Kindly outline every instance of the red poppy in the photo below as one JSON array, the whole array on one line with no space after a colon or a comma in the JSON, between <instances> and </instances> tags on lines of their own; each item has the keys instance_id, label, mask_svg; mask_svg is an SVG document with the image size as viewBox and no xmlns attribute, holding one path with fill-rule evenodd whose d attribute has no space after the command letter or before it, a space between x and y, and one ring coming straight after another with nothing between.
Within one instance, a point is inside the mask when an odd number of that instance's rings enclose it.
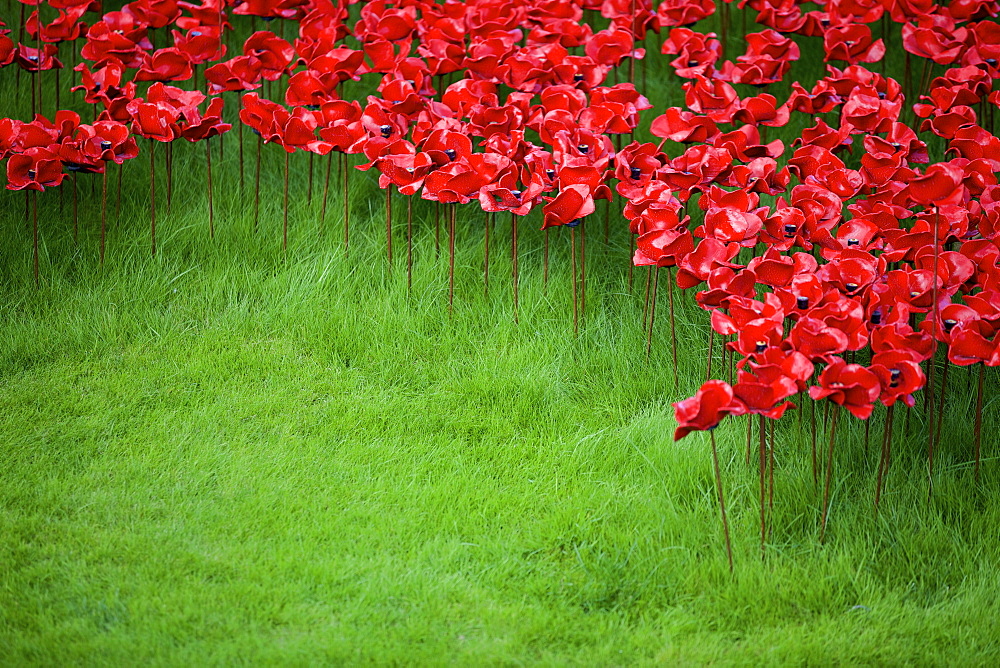
<instances>
[{"instance_id":1,"label":"red poppy","mask_svg":"<svg viewBox=\"0 0 1000 668\"><path fill-rule=\"evenodd\" d=\"M753 192L773 195L777 195L786 191L790 181L790 173L788 167L778 168L778 164L772 157L759 157L751 160L746 164L737 164L732 167L728 184Z\"/></svg>"},{"instance_id":2,"label":"red poppy","mask_svg":"<svg viewBox=\"0 0 1000 668\"><path fill-rule=\"evenodd\" d=\"M842 108L842 122L859 131L870 133L887 132L898 119L902 109L903 100L899 97L893 98L883 95L875 88L870 86L859 86L855 84Z\"/></svg>"},{"instance_id":3,"label":"red poppy","mask_svg":"<svg viewBox=\"0 0 1000 668\"><path fill-rule=\"evenodd\" d=\"M778 365L752 365L753 371L740 370L737 375L737 382L733 389L734 396L745 406L748 413L761 415L773 419L780 419L789 408L795 408L794 403L785 400L800 390L795 380L784 375Z\"/></svg>"},{"instance_id":4,"label":"red poppy","mask_svg":"<svg viewBox=\"0 0 1000 668\"><path fill-rule=\"evenodd\" d=\"M949 143L949 153L954 153L970 160L984 159L994 171L1000 171L1000 139L977 125L958 128L954 133L954 137Z\"/></svg>"},{"instance_id":5,"label":"red poppy","mask_svg":"<svg viewBox=\"0 0 1000 668\"><path fill-rule=\"evenodd\" d=\"M126 5L122 10L136 18L136 22L154 29L162 28L174 22L180 16L180 9L178 0L137 0Z\"/></svg>"},{"instance_id":6,"label":"red poppy","mask_svg":"<svg viewBox=\"0 0 1000 668\"><path fill-rule=\"evenodd\" d=\"M782 36L774 30L767 30L746 35L747 53L736 58L736 64L725 62L719 76L728 81L739 83L761 86L780 81L791 66L791 62L799 59L800 54L799 49L793 40Z\"/></svg>"},{"instance_id":7,"label":"red poppy","mask_svg":"<svg viewBox=\"0 0 1000 668\"><path fill-rule=\"evenodd\" d=\"M845 408L859 419L868 419L874 408L874 403L880 396L881 386L877 375L862 366L855 364L848 364L839 358L835 358L821 373L819 379L819 386L809 387L810 397L815 400L826 398Z\"/></svg>"},{"instance_id":8,"label":"red poppy","mask_svg":"<svg viewBox=\"0 0 1000 668\"><path fill-rule=\"evenodd\" d=\"M734 88L726 82L716 79L711 80L699 76L692 82L685 83L682 87L685 92L685 102L689 109L695 112L706 115L716 122L731 122L734 113L739 109L740 100Z\"/></svg>"},{"instance_id":9,"label":"red poppy","mask_svg":"<svg viewBox=\"0 0 1000 668\"><path fill-rule=\"evenodd\" d=\"M678 425L675 431L674 440L679 440L692 431L701 431L714 429L727 416L745 414L745 408L735 399L732 387L720 380L710 380L703 384L695 396L673 404Z\"/></svg>"},{"instance_id":10,"label":"red poppy","mask_svg":"<svg viewBox=\"0 0 1000 668\"><path fill-rule=\"evenodd\" d=\"M198 25L183 34L175 30L171 32L175 47L186 55L194 65L221 60L226 52L226 47L221 38L221 27L214 25Z\"/></svg>"},{"instance_id":11,"label":"red poppy","mask_svg":"<svg viewBox=\"0 0 1000 668\"><path fill-rule=\"evenodd\" d=\"M129 68L138 68L141 64L145 46L138 43L145 40L145 30L124 32L110 26L108 20L111 14L105 14L104 20L97 22L88 29L86 43L82 48L80 53L83 58L98 63L116 61Z\"/></svg>"},{"instance_id":12,"label":"red poppy","mask_svg":"<svg viewBox=\"0 0 1000 668\"><path fill-rule=\"evenodd\" d=\"M762 144L759 131L752 125L742 125L736 129L728 133L716 135L712 142L714 146L726 149L734 159L741 161L748 161L755 158L764 156L774 158L780 157L784 151L784 144L779 138L767 144Z\"/></svg>"},{"instance_id":13,"label":"red poppy","mask_svg":"<svg viewBox=\"0 0 1000 668\"><path fill-rule=\"evenodd\" d=\"M715 123L711 118L675 107L670 107L665 110L664 114L653 120L650 129L652 135L660 138L683 143L702 143L710 141L719 132Z\"/></svg>"},{"instance_id":14,"label":"red poppy","mask_svg":"<svg viewBox=\"0 0 1000 668\"><path fill-rule=\"evenodd\" d=\"M684 27L671 29L669 36L662 45L661 54L678 55L670 64L674 67L678 75L685 78L693 78L697 76L709 77L715 63L720 58L721 44L714 33L703 34Z\"/></svg>"},{"instance_id":15,"label":"red poppy","mask_svg":"<svg viewBox=\"0 0 1000 668\"><path fill-rule=\"evenodd\" d=\"M45 44L40 48L34 48L22 44L17 47L15 53L14 60L23 70L31 72L39 72L63 68L63 63L55 57L58 53L58 47L53 44Z\"/></svg>"},{"instance_id":16,"label":"red poppy","mask_svg":"<svg viewBox=\"0 0 1000 668\"><path fill-rule=\"evenodd\" d=\"M416 22L416 6L389 8L384 0L375 0L364 4L360 13L360 19L355 26L354 33L359 39L367 41L369 37L376 37L389 41L397 41L411 36L415 30Z\"/></svg>"},{"instance_id":17,"label":"red poppy","mask_svg":"<svg viewBox=\"0 0 1000 668\"><path fill-rule=\"evenodd\" d=\"M734 243L728 244L713 238L705 238L698 243L694 251L686 255L678 261L677 283L683 290L695 287L706 280L716 268L723 267L733 268L740 266L730 262L739 252L740 246Z\"/></svg>"},{"instance_id":18,"label":"red poppy","mask_svg":"<svg viewBox=\"0 0 1000 668\"><path fill-rule=\"evenodd\" d=\"M961 197L962 193L960 186L963 174L962 170L958 167L947 163L937 163L929 166L924 175L911 179L908 185L908 195L914 201L923 205L946 203L957 197Z\"/></svg>"},{"instance_id":19,"label":"red poppy","mask_svg":"<svg viewBox=\"0 0 1000 668\"><path fill-rule=\"evenodd\" d=\"M33 39L39 39L43 42L48 43L71 42L77 40L88 25L79 20L88 10L89 3L69 7L67 12L58 8L58 16L49 23L42 25L39 35L38 11L32 12L25 23L25 31Z\"/></svg>"},{"instance_id":20,"label":"red poppy","mask_svg":"<svg viewBox=\"0 0 1000 668\"><path fill-rule=\"evenodd\" d=\"M332 149L346 153L357 153L361 151L361 144L368 136L362 123L362 111L358 103L353 101L336 100L322 104L319 114L320 120L319 134L322 139L330 144Z\"/></svg>"},{"instance_id":21,"label":"red poppy","mask_svg":"<svg viewBox=\"0 0 1000 668\"><path fill-rule=\"evenodd\" d=\"M442 168L431 171L425 179L424 187L421 198L443 202L466 203L474 199L478 199L481 188L493 181L500 172L509 168L509 161L502 156L485 153L474 153L463 159L452 162Z\"/></svg>"},{"instance_id":22,"label":"red poppy","mask_svg":"<svg viewBox=\"0 0 1000 668\"><path fill-rule=\"evenodd\" d=\"M926 378L919 364L919 357L911 351L905 350L879 352L874 355L869 369L878 379L881 391L880 400L885 406L892 406L897 400L902 400L905 405L912 407L916 404L912 394L925 386Z\"/></svg>"},{"instance_id":23,"label":"red poppy","mask_svg":"<svg viewBox=\"0 0 1000 668\"><path fill-rule=\"evenodd\" d=\"M997 348L997 342L988 340L985 336L972 329L962 329L955 334L948 349L948 358L950 362L960 366L966 366L977 363L982 363L988 366L1000 366L1000 353Z\"/></svg>"},{"instance_id":24,"label":"red poppy","mask_svg":"<svg viewBox=\"0 0 1000 668\"><path fill-rule=\"evenodd\" d=\"M212 94L218 94L224 92L246 91L260 88L262 76L262 64L259 59L249 56L240 56L224 62L218 63L204 70L204 76L209 85L207 90Z\"/></svg>"},{"instance_id":25,"label":"red poppy","mask_svg":"<svg viewBox=\"0 0 1000 668\"><path fill-rule=\"evenodd\" d=\"M132 125L132 131L143 137L165 143L172 141L178 137L180 133L178 125L180 114L176 109L160 104L146 102L138 99L128 103L129 112L133 120Z\"/></svg>"},{"instance_id":26,"label":"red poppy","mask_svg":"<svg viewBox=\"0 0 1000 668\"><path fill-rule=\"evenodd\" d=\"M212 99L204 114L196 112L188 116L185 123L181 129L181 136L190 141L198 141L220 135L231 130L232 124L223 122L222 115L224 104L224 100L220 97Z\"/></svg>"},{"instance_id":27,"label":"red poppy","mask_svg":"<svg viewBox=\"0 0 1000 668\"><path fill-rule=\"evenodd\" d=\"M268 31L258 31L251 35L244 43L243 51L244 55L256 58L261 61L261 75L265 79L273 82L285 74L294 56L294 49L287 41Z\"/></svg>"},{"instance_id":28,"label":"red poppy","mask_svg":"<svg viewBox=\"0 0 1000 668\"><path fill-rule=\"evenodd\" d=\"M33 147L19 154L12 155L7 161L7 190L35 190L41 192L46 188L60 185L64 178L62 163L54 152L47 148L41 147Z\"/></svg>"},{"instance_id":29,"label":"red poppy","mask_svg":"<svg viewBox=\"0 0 1000 668\"><path fill-rule=\"evenodd\" d=\"M509 211L515 215L522 216L527 215L539 200L545 186L540 178L531 179L523 190L516 187L517 183L515 171L512 169L507 171L496 181L482 187L479 192L479 200L482 210L490 212Z\"/></svg>"},{"instance_id":30,"label":"red poppy","mask_svg":"<svg viewBox=\"0 0 1000 668\"><path fill-rule=\"evenodd\" d=\"M591 191L583 184L571 184L561 189L555 197L545 197L546 203L543 208L543 230L554 226L571 225L595 211L595 205Z\"/></svg>"},{"instance_id":31,"label":"red poppy","mask_svg":"<svg viewBox=\"0 0 1000 668\"><path fill-rule=\"evenodd\" d=\"M955 62L971 37L967 28L956 26L954 21L945 15L927 13L919 16L917 25L907 22L902 25L902 38L903 48L910 53L924 58L928 58L939 64L945 65Z\"/></svg>"},{"instance_id":32,"label":"red poppy","mask_svg":"<svg viewBox=\"0 0 1000 668\"><path fill-rule=\"evenodd\" d=\"M683 154L666 165L657 172L658 178L673 190L682 201L687 201L694 192L702 191L705 187L714 182L723 180L732 163L732 156L728 149L702 145L689 147Z\"/></svg>"},{"instance_id":33,"label":"red poppy","mask_svg":"<svg viewBox=\"0 0 1000 668\"><path fill-rule=\"evenodd\" d=\"M291 19L297 19L304 15L303 6L306 0L238 0L233 12L237 15L261 16L266 20L278 18Z\"/></svg>"},{"instance_id":34,"label":"red poppy","mask_svg":"<svg viewBox=\"0 0 1000 668\"><path fill-rule=\"evenodd\" d=\"M136 81L157 81L161 82L178 81L185 81L193 77L193 70L190 58L186 53L176 48L164 48L144 56L143 62L134 79Z\"/></svg>"},{"instance_id":35,"label":"red poppy","mask_svg":"<svg viewBox=\"0 0 1000 668\"><path fill-rule=\"evenodd\" d=\"M886 49L881 38L873 42L870 27L859 23L851 23L844 25L830 27L823 35L824 41L825 61L836 60L843 61L853 65L857 63L873 63L882 60L885 55Z\"/></svg>"},{"instance_id":36,"label":"red poppy","mask_svg":"<svg viewBox=\"0 0 1000 668\"><path fill-rule=\"evenodd\" d=\"M598 64L615 67L619 66L626 58L643 59L645 52L644 48L634 49L634 42L632 33L628 30L613 27L596 33L587 41L584 48L586 55Z\"/></svg>"},{"instance_id":37,"label":"red poppy","mask_svg":"<svg viewBox=\"0 0 1000 668\"><path fill-rule=\"evenodd\" d=\"M766 93L755 97L751 97L741 100L740 107L733 115L733 122L778 127L786 125L789 120L789 111L787 105L776 106L776 97Z\"/></svg>"},{"instance_id":38,"label":"red poppy","mask_svg":"<svg viewBox=\"0 0 1000 668\"><path fill-rule=\"evenodd\" d=\"M130 133L127 125L119 122L104 120L93 124L94 141L99 142L102 160L115 162L120 165L126 160L135 158L138 154L138 147L135 139Z\"/></svg>"},{"instance_id":39,"label":"red poppy","mask_svg":"<svg viewBox=\"0 0 1000 668\"><path fill-rule=\"evenodd\" d=\"M665 0L659 4L656 15L661 26L689 26L715 13L715 3L711 0Z\"/></svg>"}]
</instances>

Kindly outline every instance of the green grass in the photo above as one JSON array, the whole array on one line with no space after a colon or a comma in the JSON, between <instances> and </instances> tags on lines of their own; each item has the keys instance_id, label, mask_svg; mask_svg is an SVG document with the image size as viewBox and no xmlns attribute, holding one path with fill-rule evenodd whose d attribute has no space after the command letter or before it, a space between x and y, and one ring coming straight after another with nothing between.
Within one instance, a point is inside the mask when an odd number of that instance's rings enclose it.
<instances>
[{"instance_id":1,"label":"green grass","mask_svg":"<svg viewBox=\"0 0 1000 668\"><path fill-rule=\"evenodd\" d=\"M642 271L627 282L628 236L617 220L607 245L599 218L589 230L587 314L578 339L572 335L567 232L552 233L551 280L544 286L537 213L523 223L521 324L512 324L507 220L495 227L491 290L482 294L482 213L460 212L454 316L447 314L447 256L435 254L433 209L417 204L413 293L406 291L403 217L397 218L396 265L386 269L381 201L369 174L352 176L353 242L347 261L339 244L340 194L332 194L325 236L318 233L317 203L306 204L306 161L295 155L291 243L285 260L280 245L280 164L267 152L261 228L253 232L252 195L217 189L217 239L208 240L200 149L177 151L177 187L171 213L160 201L160 252L149 258L145 159L127 167L121 216L111 215L106 266L97 263L98 199L81 177L79 242L73 242L69 201L52 191L41 196L42 285L35 288L22 197L6 194L0 216L0 433L4 479L0 494L0 656L8 664L397 663L523 664L744 663L994 664L1000 655L996 574L1000 563L995 377L989 376L983 480L977 488L971 476L971 407L975 399L963 370L952 374L943 448L936 456L935 495L928 501L923 411L898 415L894 458L879 518L871 510L882 410L873 419L871 452L865 452L862 424L841 419L828 541L818 544L820 494L812 482L808 433L791 413L779 426L773 530L765 562L759 557L756 473L744 461L744 422L731 421L718 430L737 565L730 575L723 549L707 437L700 433L674 444L671 402L692 394L704 375L707 317L684 297L677 302L681 382L674 387L664 289L661 294L652 356L644 358ZM216 183L238 183L234 143L228 143Z\"/></svg>"}]
</instances>

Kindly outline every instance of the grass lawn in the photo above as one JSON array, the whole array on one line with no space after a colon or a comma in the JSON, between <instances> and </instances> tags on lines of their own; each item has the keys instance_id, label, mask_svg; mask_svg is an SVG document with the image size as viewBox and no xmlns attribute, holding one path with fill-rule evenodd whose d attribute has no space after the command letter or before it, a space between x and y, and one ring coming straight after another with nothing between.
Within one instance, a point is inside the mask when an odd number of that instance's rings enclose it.
<instances>
[{"instance_id":1,"label":"grass lawn","mask_svg":"<svg viewBox=\"0 0 1000 668\"><path fill-rule=\"evenodd\" d=\"M599 216L589 235L587 311L578 339L572 332L567 231L553 232L551 275L544 285L538 213L522 223L521 325L512 324L508 219L497 220L489 295L481 283L483 213L460 210L454 316L447 313L447 250L435 253L433 209L416 205L413 292L406 291L404 201L397 199L396 264L386 269L381 198L369 174L352 176L352 246L346 261L339 238L341 199L335 188L322 235L317 217L323 161L317 162L315 200L307 203L306 159L294 156L290 250L281 254L280 173L274 151L267 151L261 229L253 231L252 180L240 194L233 141L217 169L216 240L208 239L201 150L178 148L173 208L159 202L159 251L149 258L146 160L127 166L121 213L109 216L108 260L102 269L97 262L98 195L80 178L80 241L72 240L69 187L40 196L42 287L31 279L31 240L20 194L0 194L0 467L0 659L5 664L402 663L440 664L829 663L994 665L999 656L1000 504L995 375L988 382L982 483L973 485L971 442L974 378L953 368L942 452L936 454L934 496L928 501L925 414L898 412L893 464L878 518L872 503L884 408L875 413L867 452L863 425L842 415L826 545L818 544L821 490L812 479L809 430L792 413L778 427L773 533L760 560L756 469L744 461L745 422L733 420L717 430L737 565L730 575L723 547L707 434L696 434L675 445L671 403L691 394L703 380L708 318L684 297L676 300L680 382L674 385L664 280L652 353L647 361L642 322L644 271L627 283L628 236L619 221L606 245Z\"/></svg>"}]
</instances>

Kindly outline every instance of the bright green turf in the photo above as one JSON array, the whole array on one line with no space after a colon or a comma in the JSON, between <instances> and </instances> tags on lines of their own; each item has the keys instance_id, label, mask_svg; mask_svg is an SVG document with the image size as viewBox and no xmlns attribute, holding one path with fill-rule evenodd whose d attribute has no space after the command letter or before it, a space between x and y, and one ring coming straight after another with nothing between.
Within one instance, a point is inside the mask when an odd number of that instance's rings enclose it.
<instances>
[{"instance_id":1,"label":"bright green turf","mask_svg":"<svg viewBox=\"0 0 1000 668\"><path fill-rule=\"evenodd\" d=\"M294 156L291 245L285 262L280 249L280 159L266 146L262 228L252 233L252 145L248 139L248 195L239 196L234 142L217 170L217 239L208 240L201 150L178 149L173 212L160 200L160 251L148 257L146 157L128 166L121 217L115 215L113 177L107 264L97 266L98 197L81 177L80 243L72 242L69 189L61 212L58 191L41 196L42 286L31 279L31 244L20 195L4 195L0 230L0 466L0 660L7 664L402 663L524 664L743 663L993 664L1000 654L996 574L1000 563L995 378L990 375L982 484L971 481L971 393L965 371L953 372L942 451L937 455L934 499L927 501L924 413L898 414L895 455L879 519L872 518L874 470L884 411L876 413L868 455L859 422L841 419L827 544L818 544L819 495L812 482L808 437L791 414L778 429L774 530L764 564L759 557L756 473L743 460L744 422L732 421L718 430L735 552L736 574L727 572L707 438L700 433L674 444L671 402L691 394L703 378L707 318L684 297L677 300L681 383L673 384L665 280L661 284L652 357L644 356L642 271L631 294L626 275L628 238L619 221L607 246L599 215L589 229L587 315L578 340L571 326L567 230L552 234L552 275L544 288L537 216L522 224L522 323L511 323L508 220L495 227L491 293L482 295L482 214L460 210L455 315L447 316L447 253L435 258L432 208L418 204L413 292L406 294L403 200L398 198L394 268L385 270L382 202L368 174L354 174L351 258L342 258L339 190L333 190L325 236L318 236L317 204L305 205L306 161Z\"/></svg>"}]
</instances>

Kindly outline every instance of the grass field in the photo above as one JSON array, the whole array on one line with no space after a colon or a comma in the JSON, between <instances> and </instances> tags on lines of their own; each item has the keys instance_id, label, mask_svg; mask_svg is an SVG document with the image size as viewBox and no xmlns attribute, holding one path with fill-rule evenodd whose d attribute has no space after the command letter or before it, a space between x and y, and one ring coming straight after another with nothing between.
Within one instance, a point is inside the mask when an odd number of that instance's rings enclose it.
<instances>
[{"instance_id":1,"label":"grass field","mask_svg":"<svg viewBox=\"0 0 1000 668\"><path fill-rule=\"evenodd\" d=\"M178 150L173 208L160 204L159 254L149 257L146 161L127 166L121 213L110 215L107 263L97 263L98 197L81 177L79 241L72 240L69 190L41 195L42 287L32 281L30 236L20 194L0 194L0 463L5 471L0 500L0 662L7 664L461 663L472 664L792 663L993 665L1000 656L996 377L988 376L983 480L976 488L971 473L971 387L965 370L954 372L932 499L928 500L924 414L897 417L896 452L879 516L873 516L874 474L884 409L876 412L868 453L862 424L843 418L839 430L831 518L825 545L818 544L820 492L812 482L808 433L791 414L779 424L773 531L763 563L758 546L757 472L744 461L745 422L733 420L718 430L737 567L730 575L723 548L707 436L698 433L675 445L671 402L690 395L703 379L708 317L683 297L677 303L681 381L674 387L664 288L650 360L644 354L642 271L627 279L628 235L619 221L606 245L599 219L589 232L587 312L577 339L571 326L567 231L552 234L552 276L543 283L538 213L522 223L521 323L512 323L508 220L496 222L489 295L482 294L483 213L460 210L455 310L447 316L447 250L435 254L433 209L416 205L413 290L407 293L402 201L398 199L395 266L386 268L381 196L368 174L352 176L352 247L346 261L339 238L341 196L333 192L323 234L317 221L321 161L313 203L306 203L306 160L294 160L291 240L286 259L280 245L280 171L267 155L261 228L253 231L252 191L240 193L232 142L217 176L217 238L208 240L201 150ZM659 108L675 91L660 85Z\"/></svg>"}]
</instances>

